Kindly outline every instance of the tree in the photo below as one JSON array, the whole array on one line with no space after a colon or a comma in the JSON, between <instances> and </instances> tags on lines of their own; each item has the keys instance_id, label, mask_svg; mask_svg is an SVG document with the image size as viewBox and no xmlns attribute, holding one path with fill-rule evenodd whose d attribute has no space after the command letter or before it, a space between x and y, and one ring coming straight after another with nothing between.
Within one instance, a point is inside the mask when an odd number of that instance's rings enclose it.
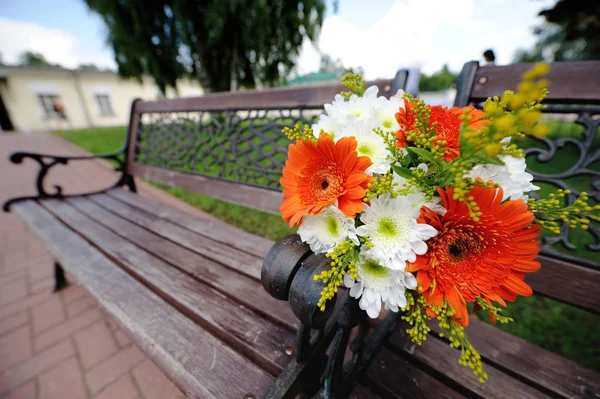
<instances>
[{"instance_id":1,"label":"tree","mask_svg":"<svg viewBox=\"0 0 600 399\"><path fill-rule=\"evenodd\" d=\"M334 59L330 56L326 54L322 54L321 56L319 72L331 72L336 73L337 76L341 77L349 73L364 75L364 69L361 67L357 67L345 68L341 60L342 59Z\"/></svg>"},{"instance_id":2,"label":"tree","mask_svg":"<svg viewBox=\"0 0 600 399\"><path fill-rule=\"evenodd\" d=\"M440 71L436 72L429 76L422 73L420 77L419 86L419 91L423 92L426 91L441 91L449 89L452 85L456 83L458 76L457 74L451 72L447 64L444 64Z\"/></svg>"},{"instance_id":3,"label":"tree","mask_svg":"<svg viewBox=\"0 0 600 399\"><path fill-rule=\"evenodd\" d=\"M568 0L558 0L552 7L541 11L539 15L545 18L545 24L536 28L534 32L538 38L535 47L530 50L518 50L514 57L515 62L530 62L544 59L548 61L579 60L600 60L600 3L596 1Z\"/></svg>"},{"instance_id":4,"label":"tree","mask_svg":"<svg viewBox=\"0 0 600 399\"><path fill-rule=\"evenodd\" d=\"M24 51L19 57L19 65L38 66L56 66L48 62L42 54L30 51Z\"/></svg>"},{"instance_id":5,"label":"tree","mask_svg":"<svg viewBox=\"0 0 600 399\"><path fill-rule=\"evenodd\" d=\"M205 89L212 91L228 91L234 86L254 87L257 81L267 85L281 80L293 67L304 38L315 39L322 23L325 9L325 0L122 0L85 0L89 8L100 15L108 26L108 42L114 51L119 72L122 76L140 79L145 74L150 74L163 93L168 86L175 87L177 79L186 76L198 79Z\"/></svg>"},{"instance_id":6,"label":"tree","mask_svg":"<svg viewBox=\"0 0 600 399\"><path fill-rule=\"evenodd\" d=\"M100 71L100 68L94 64L90 63L83 63L85 64L80 64L78 68L76 68L80 71Z\"/></svg>"}]
</instances>

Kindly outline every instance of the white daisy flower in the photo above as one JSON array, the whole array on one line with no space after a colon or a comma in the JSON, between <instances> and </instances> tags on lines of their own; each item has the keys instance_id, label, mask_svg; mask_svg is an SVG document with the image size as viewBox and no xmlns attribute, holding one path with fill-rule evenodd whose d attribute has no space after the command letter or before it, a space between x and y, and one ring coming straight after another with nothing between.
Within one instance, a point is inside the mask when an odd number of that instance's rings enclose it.
<instances>
[{"instance_id":1,"label":"white daisy flower","mask_svg":"<svg viewBox=\"0 0 600 399\"><path fill-rule=\"evenodd\" d=\"M341 128L340 132L335 138L336 141L343 137L355 137L357 141L357 151L359 156L366 156L370 158L372 164L365 172L370 175L377 174L385 174L390 170L390 166L392 162L390 152L386 149L386 145L384 139L372 130L378 124L378 120L373 117L368 119L357 120Z\"/></svg>"},{"instance_id":2,"label":"white daisy flower","mask_svg":"<svg viewBox=\"0 0 600 399\"><path fill-rule=\"evenodd\" d=\"M400 126L396 119L395 115L399 112L399 110L404 108L404 102L401 98L393 97L389 99L383 97L379 97L375 111L376 118L380 121L382 128L386 130L398 131L400 128Z\"/></svg>"},{"instance_id":3,"label":"white daisy flower","mask_svg":"<svg viewBox=\"0 0 600 399\"><path fill-rule=\"evenodd\" d=\"M378 90L377 86L373 86L366 89L362 97L353 95L347 100L340 95L336 95L332 103L324 105L326 113L321 115L318 122L311 126L316 135L322 130L333 135L337 135L342 127L350 125L356 120L370 119L374 114L378 100L377 96Z\"/></svg>"},{"instance_id":4,"label":"white daisy flower","mask_svg":"<svg viewBox=\"0 0 600 399\"><path fill-rule=\"evenodd\" d=\"M436 213L442 215L446 214L446 209L442 205L439 197L435 196L429 202L427 197L423 191L419 188L415 186L408 184L408 180L400 176L394 172L393 175L393 182L397 183L397 188L402 189L408 186L410 186L409 194L414 195L415 200L412 206L420 210L424 206L428 207ZM419 164L418 167L426 171L427 173L427 165L423 164Z\"/></svg>"},{"instance_id":5,"label":"white daisy flower","mask_svg":"<svg viewBox=\"0 0 600 399\"><path fill-rule=\"evenodd\" d=\"M334 139L336 132L340 130L341 125L332 118L325 114L322 114L319 118L318 122L312 125L313 133L318 137L321 130L327 133Z\"/></svg>"},{"instance_id":6,"label":"white daisy flower","mask_svg":"<svg viewBox=\"0 0 600 399\"><path fill-rule=\"evenodd\" d=\"M361 254L357 265L358 271L358 276L356 280L352 280L348 274L344 275L344 284L350 289L349 296L356 298L360 298L359 304L360 308L366 311L370 318L375 318L379 315L383 302L384 308L396 312L400 308L405 307L407 303L405 295L405 288L414 289L417 287L417 282L414 276L410 273L400 270L392 270L383 266L376 261L368 258Z\"/></svg>"},{"instance_id":7,"label":"white daisy flower","mask_svg":"<svg viewBox=\"0 0 600 399\"><path fill-rule=\"evenodd\" d=\"M377 261L383 265L395 270L404 270L407 262L414 262L417 255L425 254L428 248L425 241L437 234L437 230L430 225L416 223L420 212L420 207L412 206L419 200L415 195L401 196L393 198L387 193L377 198L371 199L370 204L366 205L360 219L364 225L358 227L356 231L359 236L367 236L373 246L365 251L364 255Z\"/></svg>"},{"instance_id":8,"label":"white daisy flower","mask_svg":"<svg viewBox=\"0 0 600 399\"><path fill-rule=\"evenodd\" d=\"M378 86L371 86L360 96L354 94L346 101L339 102L344 98L338 95L337 95L334 102L331 104L325 104L324 107L328 115L336 119L342 119L348 115L352 115L358 119L367 119L372 116L378 102L378 96L377 98Z\"/></svg>"},{"instance_id":9,"label":"white daisy flower","mask_svg":"<svg viewBox=\"0 0 600 399\"><path fill-rule=\"evenodd\" d=\"M298 232L303 242L307 243L315 254L326 253L332 250L345 239L350 238L357 246L359 243L355 228L355 220L346 216L335 206L331 206L323 209L318 215L308 215L304 216L303 221L298 230Z\"/></svg>"},{"instance_id":10,"label":"white daisy flower","mask_svg":"<svg viewBox=\"0 0 600 399\"><path fill-rule=\"evenodd\" d=\"M505 165L497 165L491 164L481 165L477 165L469 172L468 176L474 180L480 178L485 181L491 180L503 189L503 200L509 199L514 200L522 199L526 202L528 197L526 193L540 189L539 187L532 184L533 176L525 171L527 166L524 158L520 158L504 155L498 157L503 161Z\"/></svg>"}]
</instances>

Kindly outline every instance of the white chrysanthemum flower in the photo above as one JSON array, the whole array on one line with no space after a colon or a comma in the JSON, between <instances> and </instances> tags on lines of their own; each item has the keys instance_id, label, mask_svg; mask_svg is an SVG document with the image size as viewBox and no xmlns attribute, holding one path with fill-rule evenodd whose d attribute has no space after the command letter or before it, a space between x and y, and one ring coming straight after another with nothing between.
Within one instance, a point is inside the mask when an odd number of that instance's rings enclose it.
<instances>
[{"instance_id":1,"label":"white chrysanthemum flower","mask_svg":"<svg viewBox=\"0 0 600 399\"><path fill-rule=\"evenodd\" d=\"M525 159L506 155L502 155L498 158L503 161L505 165L495 165L491 164L481 165L477 165L469 172L468 177L473 179L480 178L485 181L491 180L503 189L503 200L509 199L514 200L522 199L526 201L528 197L526 193L540 189L539 187L532 184L533 176L525 171L527 166Z\"/></svg>"},{"instance_id":2,"label":"white chrysanthemum flower","mask_svg":"<svg viewBox=\"0 0 600 399\"><path fill-rule=\"evenodd\" d=\"M415 208L420 210L424 205L429 208L438 214L443 215L446 213L446 209L442 205L439 197L435 196L429 201L428 201L427 197L423 191L418 187L414 186L410 186L409 194L414 195L415 201L412 205L414 209ZM402 189L408 186L408 180L400 176L394 172L393 175L393 182L397 183L396 189ZM419 164L418 167L426 171L427 173L427 165L423 164Z\"/></svg>"},{"instance_id":3,"label":"white chrysanthemum flower","mask_svg":"<svg viewBox=\"0 0 600 399\"><path fill-rule=\"evenodd\" d=\"M373 117L368 119L357 120L342 127L338 135L334 136L336 141L343 137L355 137L357 141L357 152L359 156L366 156L370 158L372 164L365 172L370 175L377 174L385 174L390 170L390 166L392 162L390 153L387 149L384 139L372 130L379 122Z\"/></svg>"},{"instance_id":4,"label":"white chrysanthemum flower","mask_svg":"<svg viewBox=\"0 0 600 399\"><path fill-rule=\"evenodd\" d=\"M340 95L336 95L332 103L324 105L326 113L321 115L318 122L311 126L317 136L321 129L328 133L336 136L341 128L352 124L356 120L370 119L374 115L378 101L377 95L378 91L377 85L367 88L362 96L353 95L347 100Z\"/></svg>"},{"instance_id":5,"label":"white chrysanthemum flower","mask_svg":"<svg viewBox=\"0 0 600 399\"><path fill-rule=\"evenodd\" d=\"M314 134L318 137L321 131L322 130L330 135L333 139L335 136L335 132L339 131L341 126L339 122L325 114L322 114L319 118L318 122L312 125L311 127L313 130Z\"/></svg>"},{"instance_id":6,"label":"white chrysanthemum flower","mask_svg":"<svg viewBox=\"0 0 600 399\"><path fill-rule=\"evenodd\" d=\"M344 284L350 289L349 296L356 298L360 298L359 305L361 309L365 310L371 318L375 318L379 315L383 302L384 308L396 312L401 308L406 306L405 288L414 289L418 286L415 278L412 274L402 270L394 270L384 267L376 261L368 258L361 254L357 266L358 272L358 276L356 280L352 280L348 274L344 275Z\"/></svg>"},{"instance_id":7,"label":"white chrysanthemum flower","mask_svg":"<svg viewBox=\"0 0 600 399\"><path fill-rule=\"evenodd\" d=\"M425 241L437 234L437 230L430 225L417 223L417 219L421 208L412 206L419 200L415 195L401 196L392 198L387 192L379 197L371 199L370 204L366 205L363 213L360 217L361 222L365 224L356 229L358 235L368 237L373 246L365 251L364 255L377 261L383 265L395 270L404 270L407 262L414 262L417 256L427 253L427 245Z\"/></svg>"},{"instance_id":8,"label":"white chrysanthemum flower","mask_svg":"<svg viewBox=\"0 0 600 399\"><path fill-rule=\"evenodd\" d=\"M393 97L389 99L383 97L379 97L375 111L375 115L378 120L381 124L380 127L386 130L396 131L400 129L400 126L396 119L395 115L399 112L399 110L404 108L404 102L401 98Z\"/></svg>"},{"instance_id":9,"label":"white chrysanthemum flower","mask_svg":"<svg viewBox=\"0 0 600 399\"><path fill-rule=\"evenodd\" d=\"M331 206L324 209L317 215L308 215L304 216L303 221L298 230L298 232L303 242L307 243L315 254L326 253L332 250L345 239L350 238L356 245L360 245L356 234L354 218L350 218L345 215L335 206Z\"/></svg>"}]
</instances>

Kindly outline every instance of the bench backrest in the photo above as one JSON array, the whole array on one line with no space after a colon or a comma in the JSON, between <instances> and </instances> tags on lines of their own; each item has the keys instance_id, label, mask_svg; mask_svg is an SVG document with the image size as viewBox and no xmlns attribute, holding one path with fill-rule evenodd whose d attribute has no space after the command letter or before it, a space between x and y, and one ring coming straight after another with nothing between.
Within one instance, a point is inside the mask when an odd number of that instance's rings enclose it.
<instances>
[{"instance_id":1,"label":"bench backrest","mask_svg":"<svg viewBox=\"0 0 600 399\"><path fill-rule=\"evenodd\" d=\"M550 81L549 94L544 117L550 125L550 134L542 139L527 138L524 143L529 172L534 175L534 183L550 192L559 188L571 190L573 194L566 196L566 203L572 204L581 191L586 191L592 200L600 202L600 61L553 62L547 77ZM528 276L527 280L537 292L596 312L600 312L600 301L596 292L600 283L600 224L592 223L588 231L571 231L566 224L562 226L560 235L544 238L542 244L543 264L542 271ZM534 64L516 64L505 66L480 66L476 60L465 64L459 77L455 106L462 107L471 104L480 107L487 97L501 96L505 90L515 90L524 72L531 68Z\"/></svg>"},{"instance_id":2,"label":"bench backrest","mask_svg":"<svg viewBox=\"0 0 600 399\"><path fill-rule=\"evenodd\" d=\"M278 88L274 89L225 93L216 93L194 98L166 99L151 101L136 101L132 107L128 151L128 170L129 174L206 195L252 208L277 214L282 200L279 181L286 157L289 140L280 132L284 126L292 127L298 122L311 125L323 111L323 105L332 101L335 95L344 90L341 84ZM389 96L405 86L407 71L399 71L395 79L370 82L367 86L378 85L380 95Z\"/></svg>"}]
</instances>

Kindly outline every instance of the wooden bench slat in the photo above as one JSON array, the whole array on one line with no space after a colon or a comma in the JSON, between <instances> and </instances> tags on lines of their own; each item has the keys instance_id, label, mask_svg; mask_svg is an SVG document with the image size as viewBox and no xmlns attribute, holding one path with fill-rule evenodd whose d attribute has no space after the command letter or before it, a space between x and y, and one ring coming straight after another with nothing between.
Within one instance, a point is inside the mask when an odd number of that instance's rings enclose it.
<instances>
[{"instance_id":1,"label":"wooden bench slat","mask_svg":"<svg viewBox=\"0 0 600 399\"><path fill-rule=\"evenodd\" d=\"M396 355L384 347L379 350L372 364L367 371L364 380L364 384L371 388L375 392L386 398L391 397L395 397L417 399L428 399L432 398L447 399L463 398L464 396L445 385L441 382L409 362L409 361Z\"/></svg>"},{"instance_id":2,"label":"wooden bench slat","mask_svg":"<svg viewBox=\"0 0 600 399\"><path fill-rule=\"evenodd\" d=\"M452 386L464 390L465 396L472 396L479 395L486 398L504 398L508 399L517 398L523 399L530 398L548 398L549 396L526 384L508 375L489 364L484 365L489 378L485 383L481 384L470 369L458 364L459 350L453 348L431 333L426 342L420 346L410 341L410 338L406 332L406 324L401 324L391 335L389 343L390 348L406 357L413 358L437 378Z\"/></svg>"},{"instance_id":3,"label":"wooden bench slat","mask_svg":"<svg viewBox=\"0 0 600 399\"><path fill-rule=\"evenodd\" d=\"M490 362L523 380L527 380L544 390L563 397L576 398L583 396L600 396L600 374L578 364L570 360L543 349L520 338L500 330L492 325L476 319L471 319L467 331L470 341L486 361ZM441 331L436 323L430 323L431 330L437 333Z\"/></svg>"},{"instance_id":4,"label":"wooden bench slat","mask_svg":"<svg viewBox=\"0 0 600 399\"><path fill-rule=\"evenodd\" d=\"M147 354L152 357L187 395L194 398L241 398L250 393L255 395L265 390L271 382L271 377L258 367L223 344L149 290L117 266L38 204L32 201L16 203L13 208L42 240L61 264L83 285L105 310L118 320Z\"/></svg>"},{"instance_id":5,"label":"wooden bench slat","mask_svg":"<svg viewBox=\"0 0 600 399\"><path fill-rule=\"evenodd\" d=\"M80 197L65 199L70 203L90 217L125 239L141 247L170 264L192 275L243 305L255 310L265 318L281 324L294 331L299 322L291 311L288 304L282 301L271 301L271 296L264 290L259 282L178 245L132 223L108 211L86 198Z\"/></svg>"},{"instance_id":6,"label":"wooden bench slat","mask_svg":"<svg viewBox=\"0 0 600 399\"><path fill-rule=\"evenodd\" d=\"M130 167L133 175L146 179L164 184L181 188L197 193L240 205L274 214L279 214L279 208L283 200L282 192L266 189L232 181L227 181L202 175L182 172L134 162Z\"/></svg>"},{"instance_id":7,"label":"wooden bench slat","mask_svg":"<svg viewBox=\"0 0 600 399\"><path fill-rule=\"evenodd\" d=\"M332 101L335 95L348 89L338 83L333 83L316 86L275 88L267 90L256 90L216 93L212 93L199 97L172 99L164 99L140 102L136 110L138 113L161 112L179 112L205 110L215 111L237 109L246 109L295 108L320 107ZM391 89L392 80L376 80L367 83L367 87L374 85L379 87L379 95L389 97Z\"/></svg>"},{"instance_id":8,"label":"wooden bench slat","mask_svg":"<svg viewBox=\"0 0 600 399\"><path fill-rule=\"evenodd\" d=\"M197 253L260 281L260 276L263 260L257 256L233 249L224 244L183 228L114 199L106 195L101 194L87 197L92 201L106 209L136 224Z\"/></svg>"},{"instance_id":9,"label":"wooden bench slat","mask_svg":"<svg viewBox=\"0 0 600 399\"><path fill-rule=\"evenodd\" d=\"M295 335L287 330L259 317L256 313L231 301L222 294L152 255L135 245L130 243L86 216L64 201L49 200L41 202L43 206L125 269L184 314L230 346L237 350L275 377L291 359L285 353L285 348L295 344Z\"/></svg>"},{"instance_id":10,"label":"wooden bench slat","mask_svg":"<svg viewBox=\"0 0 600 399\"><path fill-rule=\"evenodd\" d=\"M595 313L600 313L600 297L597 293L600 286L600 270L578 266L574 264L545 256L539 256L538 259L542 264L541 269L534 273L527 274L525 280L532 288L535 292L560 301L577 306Z\"/></svg>"},{"instance_id":11,"label":"wooden bench slat","mask_svg":"<svg viewBox=\"0 0 600 399\"><path fill-rule=\"evenodd\" d=\"M107 195L134 207L207 237L235 248L255 255L264 258L270 249L274 242L265 238L244 231L223 222L219 223L209 220L202 219L194 217L187 213L125 190L119 188L108 191Z\"/></svg>"},{"instance_id":12,"label":"wooden bench slat","mask_svg":"<svg viewBox=\"0 0 600 399\"><path fill-rule=\"evenodd\" d=\"M589 103L596 104L600 102L600 75L597 61L572 61L566 62L551 63L548 75L544 77L550 80L549 94L546 101L553 102L576 103ZM523 73L530 69L534 64L525 63L502 66L483 66L478 69L470 96L472 100L484 100L490 97L500 95L506 90L516 90L517 84L521 81Z\"/></svg>"},{"instance_id":13,"label":"wooden bench slat","mask_svg":"<svg viewBox=\"0 0 600 399\"><path fill-rule=\"evenodd\" d=\"M349 399L381 399L380 397L364 386L360 385L357 385L351 394L350 393ZM393 396L394 399L398 396Z\"/></svg>"}]
</instances>

